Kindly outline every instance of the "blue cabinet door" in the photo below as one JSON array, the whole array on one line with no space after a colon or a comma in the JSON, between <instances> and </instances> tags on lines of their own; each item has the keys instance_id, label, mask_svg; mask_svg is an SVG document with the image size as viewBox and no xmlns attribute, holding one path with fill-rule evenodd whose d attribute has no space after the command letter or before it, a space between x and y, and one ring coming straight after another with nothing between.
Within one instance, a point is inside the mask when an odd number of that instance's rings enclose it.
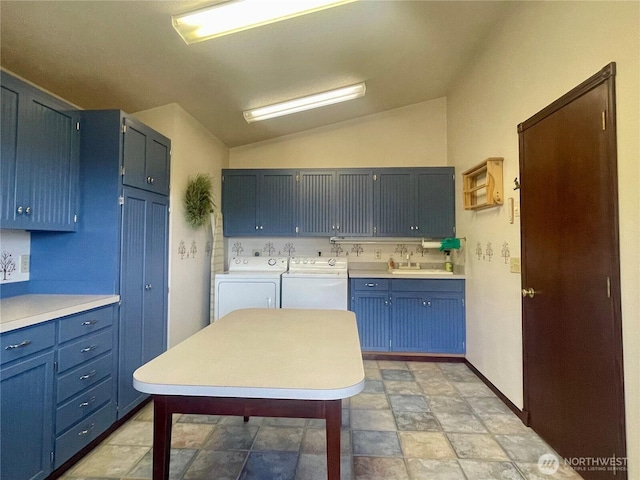
<instances>
[{"instance_id":1,"label":"blue cabinet door","mask_svg":"<svg viewBox=\"0 0 640 480\"><path fill-rule=\"evenodd\" d=\"M292 170L264 170L259 173L258 192L258 206L257 231L258 235L279 236L294 236L297 216L297 201L296 172Z\"/></svg>"},{"instance_id":2,"label":"blue cabinet door","mask_svg":"<svg viewBox=\"0 0 640 480\"><path fill-rule=\"evenodd\" d=\"M429 324L425 347L429 352L440 353L461 354L465 354L465 321L463 296L458 293L434 292L429 292L427 300L428 309L428 324Z\"/></svg>"},{"instance_id":3,"label":"blue cabinet door","mask_svg":"<svg viewBox=\"0 0 640 480\"><path fill-rule=\"evenodd\" d=\"M168 198L163 196L152 195L147 202L146 226L147 230L146 243L144 293L143 339L144 343L143 360L146 363L166 350L167 338L167 326L164 320L167 316L168 306L168 216ZM194 252L203 256L205 252Z\"/></svg>"},{"instance_id":4,"label":"blue cabinet door","mask_svg":"<svg viewBox=\"0 0 640 480\"><path fill-rule=\"evenodd\" d=\"M455 236L455 216L454 177L453 168L443 167L416 173L415 184L415 201L416 208L415 212L417 228L415 232L418 236L433 238L443 238Z\"/></svg>"},{"instance_id":5,"label":"blue cabinet door","mask_svg":"<svg viewBox=\"0 0 640 480\"><path fill-rule=\"evenodd\" d=\"M135 390L132 383L133 373L136 369L162 352L166 349L167 281L168 198L138 189L125 188L124 194L122 238L121 299L119 341L119 363L118 414L120 418L138 404L146 396Z\"/></svg>"},{"instance_id":6,"label":"blue cabinet door","mask_svg":"<svg viewBox=\"0 0 640 480\"><path fill-rule=\"evenodd\" d=\"M336 225L334 217L333 208L335 201L335 171L321 170L306 170L299 173L299 203L298 216L299 236L331 236L336 235Z\"/></svg>"},{"instance_id":7,"label":"blue cabinet door","mask_svg":"<svg viewBox=\"0 0 640 480\"><path fill-rule=\"evenodd\" d=\"M395 292L391 294L392 307L391 350L403 352L429 352L428 345L429 326L427 315L427 302L423 292Z\"/></svg>"},{"instance_id":8,"label":"blue cabinet door","mask_svg":"<svg viewBox=\"0 0 640 480\"><path fill-rule=\"evenodd\" d=\"M123 163L124 171L122 184L143 189L168 196L169 190L170 156L170 141L165 137L135 119L125 116L124 120Z\"/></svg>"},{"instance_id":9,"label":"blue cabinet door","mask_svg":"<svg viewBox=\"0 0 640 480\"><path fill-rule=\"evenodd\" d=\"M1 129L0 156L0 223L4 228L15 221L16 211L16 187L18 164L19 145L18 136L25 124L24 120L19 118L20 114L24 115L24 109L19 108L20 103L24 101L19 88L10 81L11 77L7 77L2 72L0 131Z\"/></svg>"},{"instance_id":10,"label":"blue cabinet door","mask_svg":"<svg viewBox=\"0 0 640 480\"><path fill-rule=\"evenodd\" d=\"M389 335L390 321L390 309L389 294L386 290L379 292L352 292L351 303L350 310L356 314L357 325L362 351L389 351L390 347Z\"/></svg>"},{"instance_id":11,"label":"blue cabinet door","mask_svg":"<svg viewBox=\"0 0 640 480\"><path fill-rule=\"evenodd\" d=\"M2 72L2 165L2 191L0 195L0 218L3 228L11 228L31 230L70 231L75 230L78 200L79 142L79 112L68 105Z\"/></svg>"},{"instance_id":12,"label":"blue cabinet door","mask_svg":"<svg viewBox=\"0 0 640 480\"><path fill-rule=\"evenodd\" d=\"M415 231L414 210L415 205L414 188L414 178L409 169L385 169L374 172L377 178L375 182L375 218L376 236L390 237L397 236L413 236Z\"/></svg>"},{"instance_id":13,"label":"blue cabinet door","mask_svg":"<svg viewBox=\"0 0 640 480\"><path fill-rule=\"evenodd\" d=\"M340 170L336 171L336 198L334 207L335 231L335 236L373 236L373 170Z\"/></svg>"},{"instance_id":14,"label":"blue cabinet door","mask_svg":"<svg viewBox=\"0 0 640 480\"><path fill-rule=\"evenodd\" d=\"M258 193L259 173L254 170L241 170L233 171L223 170L222 195L223 223L224 236L245 236L256 235L259 228L258 219Z\"/></svg>"},{"instance_id":15,"label":"blue cabinet door","mask_svg":"<svg viewBox=\"0 0 640 480\"><path fill-rule=\"evenodd\" d=\"M20 480L35 480L44 479L51 471L51 455L52 451L54 399L53 390L54 352L49 352L2 369L0 375L0 429L2 437L0 456L0 471L3 479Z\"/></svg>"}]
</instances>

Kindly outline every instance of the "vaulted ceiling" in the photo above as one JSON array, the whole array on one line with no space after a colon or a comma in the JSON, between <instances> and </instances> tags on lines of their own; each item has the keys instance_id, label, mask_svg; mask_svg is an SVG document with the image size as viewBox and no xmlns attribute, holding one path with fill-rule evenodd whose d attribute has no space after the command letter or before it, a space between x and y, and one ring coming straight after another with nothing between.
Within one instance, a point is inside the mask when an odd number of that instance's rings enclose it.
<instances>
[{"instance_id":1,"label":"vaulted ceiling","mask_svg":"<svg viewBox=\"0 0 640 480\"><path fill-rule=\"evenodd\" d=\"M170 15L190 11L216 2L208 1L0 1L1 66L86 109L121 109L130 113L176 102L230 148L445 96L452 85L495 30L499 29L513 2L470 1L365 0L187 46L172 28ZM360 82L366 82L368 92L364 98L248 125L242 116L244 110Z\"/></svg>"}]
</instances>

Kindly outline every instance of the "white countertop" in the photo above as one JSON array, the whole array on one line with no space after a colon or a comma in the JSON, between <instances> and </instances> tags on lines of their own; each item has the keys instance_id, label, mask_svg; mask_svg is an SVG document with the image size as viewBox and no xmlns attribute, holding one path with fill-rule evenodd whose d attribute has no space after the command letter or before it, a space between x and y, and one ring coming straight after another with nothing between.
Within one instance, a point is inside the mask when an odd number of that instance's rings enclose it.
<instances>
[{"instance_id":1,"label":"white countertop","mask_svg":"<svg viewBox=\"0 0 640 480\"><path fill-rule=\"evenodd\" d=\"M164 395L322 400L332 400L351 397L364 389L364 371L355 316L352 312L339 310L295 309L241 309L230 313L136 370L133 375L133 386L141 392Z\"/></svg>"},{"instance_id":2,"label":"white countertop","mask_svg":"<svg viewBox=\"0 0 640 480\"><path fill-rule=\"evenodd\" d=\"M119 295L69 295L47 294L35 294L31 295L23 295L0 299L0 334L21 328L34 325L54 319L119 302Z\"/></svg>"},{"instance_id":3,"label":"white countertop","mask_svg":"<svg viewBox=\"0 0 640 480\"><path fill-rule=\"evenodd\" d=\"M349 269L349 278L374 278L397 279L464 279L467 277L463 274L439 272L433 272L426 269L415 271L413 270L406 273L391 273L386 270L374 269L354 269L356 270Z\"/></svg>"}]
</instances>

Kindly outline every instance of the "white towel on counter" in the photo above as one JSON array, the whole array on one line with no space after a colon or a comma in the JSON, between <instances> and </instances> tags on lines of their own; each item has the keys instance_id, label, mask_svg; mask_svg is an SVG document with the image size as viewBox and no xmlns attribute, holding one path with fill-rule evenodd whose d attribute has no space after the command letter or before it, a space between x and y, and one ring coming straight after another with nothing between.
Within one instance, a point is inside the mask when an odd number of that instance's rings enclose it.
<instances>
[{"instance_id":1,"label":"white towel on counter","mask_svg":"<svg viewBox=\"0 0 640 480\"><path fill-rule=\"evenodd\" d=\"M223 230L223 223L222 214L218 211L210 214L212 232L213 236L211 255L211 270L210 293L210 323L213 323L214 319L215 305L215 274L224 272L224 253Z\"/></svg>"}]
</instances>

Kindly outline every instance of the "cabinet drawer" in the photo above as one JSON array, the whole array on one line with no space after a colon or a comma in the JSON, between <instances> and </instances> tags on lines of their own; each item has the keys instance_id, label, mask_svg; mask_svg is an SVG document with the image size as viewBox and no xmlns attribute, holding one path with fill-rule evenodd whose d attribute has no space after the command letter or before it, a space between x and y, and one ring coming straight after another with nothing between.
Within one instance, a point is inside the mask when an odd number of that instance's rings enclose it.
<instances>
[{"instance_id":1,"label":"cabinet drawer","mask_svg":"<svg viewBox=\"0 0 640 480\"><path fill-rule=\"evenodd\" d=\"M373 278L371 279L352 279L352 289L359 291L387 291L389 288L389 279L381 279Z\"/></svg>"},{"instance_id":2,"label":"cabinet drawer","mask_svg":"<svg viewBox=\"0 0 640 480\"><path fill-rule=\"evenodd\" d=\"M89 311L59 320L59 342L62 343L109 326L113 324L114 311L114 307L106 307Z\"/></svg>"},{"instance_id":3,"label":"cabinet drawer","mask_svg":"<svg viewBox=\"0 0 640 480\"><path fill-rule=\"evenodd\" d=\"M56 434L58 435L72 425L91 414L103 405L112 399L113 385L113 378L108 379L78 396L71 399L57 409L56 422Z\"/></svg>"},{"instance_id":4,"label":"cabinet drawer","mask_svg":"<svg viewBox=\"0 0 640 480\"><path fill-rule=\"evenodd\" d=\"M4 334L0 336L0 343L1 347L0 354L0 364L5 364L24 357L53 346L55 342L55 322L51 321L35 326L24 328Z\"/></svg>"},{"instance_id":5,"label":"cabinet drawer","mask_svg":"<svg viewBox=\"0 0 640 480\"><path fill-rule=\"evenodd\" d=\"M57 468L96 438L108 428L116 420L115 407L114 403L110 402L74 427L56 439L55 446L55 463L54 468Z\"/></svg>"},{"instance_id":6,"label":"cabinet drawer","mask_svg":"<svg viewBox=\"0 0 640 480\"><path fill-rule=\"evenodd\" d=\"M75 369L58 378L57 385L57 404L67 399L81 391L93 385L111 374L113 370L113 358L112 353Z\"/></svg>"},{"instance_id":7,"label":"cabinet drawer","mask_svg":"<svg viewBox=\"0 0 640 480\"><path fill-rule=\"evenodd\" d=\"M393 280L391 284L391 290L395 292L453 292L460 293L464 291L464 280L430 280L414 279L408 280L403 279L399 280Z\"/></svg>"},{"instance_id":8,"label":"cabinet drawer","mask_svg":"<svg viewBox=\"0 0 640 480\"><path fill-rule=\"evenodd\" d=\"M112 349L113 333L111 327L93 335L81 338L80 340L59 349L58 364L58 372L61 373L82 363L105 353Z\"/></svg>"}]
</instances>

